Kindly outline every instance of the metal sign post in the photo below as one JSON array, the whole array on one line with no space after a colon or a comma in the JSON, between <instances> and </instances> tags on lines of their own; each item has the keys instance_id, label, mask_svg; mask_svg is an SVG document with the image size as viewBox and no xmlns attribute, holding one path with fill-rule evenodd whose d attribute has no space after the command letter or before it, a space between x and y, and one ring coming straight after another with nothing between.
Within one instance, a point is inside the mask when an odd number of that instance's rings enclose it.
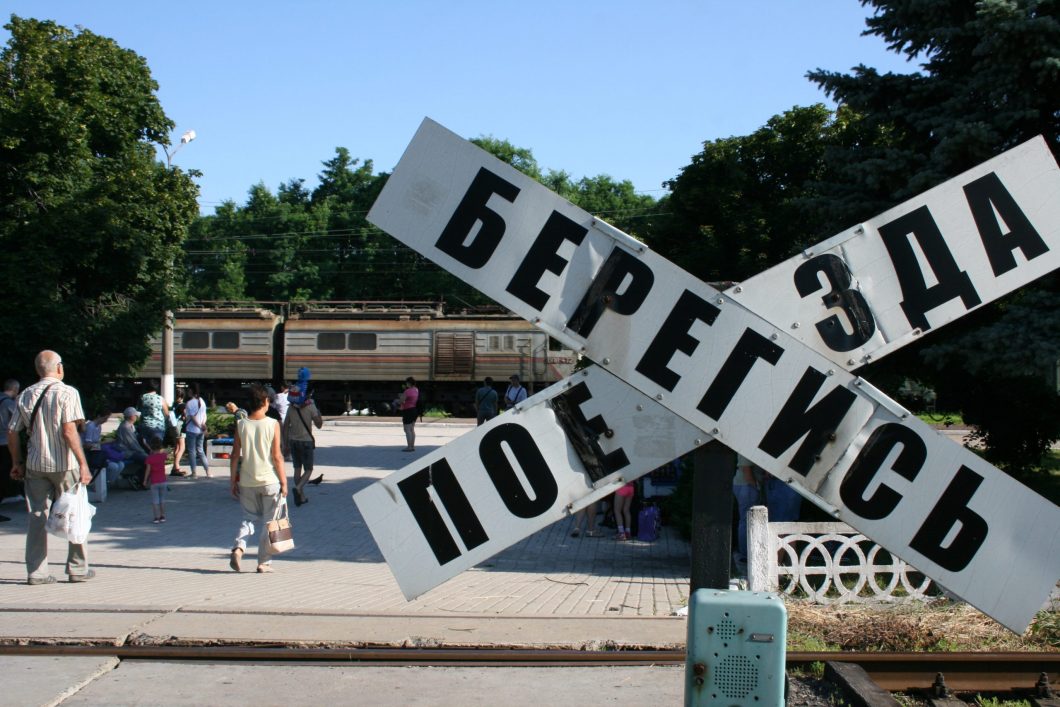
<instances>
[{"instance_id":1,"label":"metal sign post","mask_svg":"<svg viewBox=\"0 0 1060 707\"><path fill-rule=\"evenodd\" d=\"M732 537L732 523L733 473L736 466L735 454L719 442L713 442L696 449L693 455L693 499L692 518L690 594L702 588L729 589Z\"/></svg>"},{"instance_id":2,"label":"metal sign post","mask_svg":"<svg viewBox=\"0 0 1060 707\"><path fill-rule=\"evenodd\" d=\"M419 479L395 494L389 478L357 495L358 505L402 586L430 587L456 571L453 558L478 561L604 493L613 484L648 472L629 456L634 438L612 419L633 413L621 404L595 409L593 399L616 401L632 388L690 428L673 437L679 455L716 438L1013 630L1022 631L1060 576L1060 513L1056 507L971 452L943 438L862 379L848 372L1060 266L1060 171L1041 138L1015 148L723 294L435 123L425 120L368 216L372 222L600 365L607 374L593 377L592 395L569 406L587 420L578 453L561 415L536 396L526 402L526 419L505 415L493 422L522 428L522 441L504 440L485 426L457 441L476 453L461 455L448 448L394 475ZM439 517L392 537L390 520L429 506ZM457 547L427 565L410 561L445 530ZM475 482L494 448L504 449L501 479L485 485ZM463 501L451 492L452 486L468 491ZM481 523L463 527L468 512ZM565 478L579 474L582 487Z\"/></svg>"}]
</instances>

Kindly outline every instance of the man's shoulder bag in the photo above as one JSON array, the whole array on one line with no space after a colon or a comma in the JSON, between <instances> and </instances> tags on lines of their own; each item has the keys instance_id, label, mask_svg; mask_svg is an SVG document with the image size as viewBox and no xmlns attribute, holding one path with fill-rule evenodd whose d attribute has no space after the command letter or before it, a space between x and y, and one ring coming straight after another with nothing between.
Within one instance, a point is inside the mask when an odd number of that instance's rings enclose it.
<instances>
[{"instance_id":1,"label":"man's shoulder bag","mask_svg":"<svg viewBox=\"0 0 1060 707\"><path fill-rule=\"evenodd\" d=\"M310 448L315 449L315 439L311 429L302 414L302 410L306 407L296 407L294 411L309 435L310 439L309 442Z\"/></svg>"},{"instance_id":2,"label":"man's shoulder bag","mask_svg":"<svg viewBox=\"0 0 1060 707\"><path fill-rule=\"evenodd\" d=\"M18 461L25 463L28 458L28 447L34 424L37 418L40 408L47 393L57 383L50 383L44 390L38 398L31 413L30 418L26 425L22 430L20 436L21 448L23 459Z\"/></svg>"}]
</instances>

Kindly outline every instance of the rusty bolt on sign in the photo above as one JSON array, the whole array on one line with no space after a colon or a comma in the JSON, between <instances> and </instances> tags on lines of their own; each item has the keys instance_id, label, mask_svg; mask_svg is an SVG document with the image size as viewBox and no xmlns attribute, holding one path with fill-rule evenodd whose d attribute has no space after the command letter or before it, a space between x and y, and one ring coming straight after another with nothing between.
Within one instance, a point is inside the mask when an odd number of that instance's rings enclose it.
<instances>
[{"instance_id":1,"label":"rusty bolt on sign","mask_svg":"<svg viewBox=\"0 0 1060 707\"><path fill-rule=\"evenodd\" d=\"M705 677L707 668L703 663L698 662L693 665L694 680L693 681L697 687L702 687L705 681Z\"/></svg>"}]
</instances>

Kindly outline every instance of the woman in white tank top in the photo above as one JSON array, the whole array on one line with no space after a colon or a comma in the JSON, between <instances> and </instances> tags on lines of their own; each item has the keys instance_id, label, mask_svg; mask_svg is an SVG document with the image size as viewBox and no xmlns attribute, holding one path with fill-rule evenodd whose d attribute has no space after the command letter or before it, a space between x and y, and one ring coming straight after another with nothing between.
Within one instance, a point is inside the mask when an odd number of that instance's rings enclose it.
<instances>
[{"instance_id":1,"label":"woman in white tank top","mask_svg":"<svg viewBox=\"0 0 1060 707\"><path fill-rule=\"evenodd\" d=\"M255 534L255 521L261 525L259 540L257 573L272 572L264 523L275 518L281 503L285 503L288 488L281 448L279 423L265 414L269 404L267 390L261 384L254 384L249 387L248 418L237 421L231 457L231 494L241 502L243 519L231 553L230 568L240 572L240 561L247 547L247 539Z\"/></svg>"}]
</instances>

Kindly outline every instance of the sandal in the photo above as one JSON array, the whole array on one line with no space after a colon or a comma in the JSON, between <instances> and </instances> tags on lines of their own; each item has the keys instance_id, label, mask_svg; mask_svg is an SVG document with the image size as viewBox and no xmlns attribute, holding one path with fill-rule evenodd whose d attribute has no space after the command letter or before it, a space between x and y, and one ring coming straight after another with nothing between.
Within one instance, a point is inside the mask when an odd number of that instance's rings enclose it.
<instances>
[{"instance_id":1,"label":"sandal","mask_svg":"<svg viewBox=\"0 0 1060 707\"><path fill-rule=\"evenodd\" d=\"M578 528L574 528L571 532L570 535L571 537L575 537L575 538L580 536L580 531Z\"/></svg>"},{"instance_id":2,"label":"sandal","mask_svg":"<svg viewBox=\"0 0 1060 707\"><path fill-rule=\"evenodd\" d=\"M231 551L230 566L235 572L240 572L240 560L244 552L242 549L237 547Z\"/></svg>"},{"instance_id":3,"label":"sandal","mask_svg":"<svg viewBox=\"0 0 1060 707\"><path fill-rule=\"evenodd\" d=\"M271 564L259 564L257 567L257 573L272 573L273 571Z\"/></svg>"}]
</instances>

